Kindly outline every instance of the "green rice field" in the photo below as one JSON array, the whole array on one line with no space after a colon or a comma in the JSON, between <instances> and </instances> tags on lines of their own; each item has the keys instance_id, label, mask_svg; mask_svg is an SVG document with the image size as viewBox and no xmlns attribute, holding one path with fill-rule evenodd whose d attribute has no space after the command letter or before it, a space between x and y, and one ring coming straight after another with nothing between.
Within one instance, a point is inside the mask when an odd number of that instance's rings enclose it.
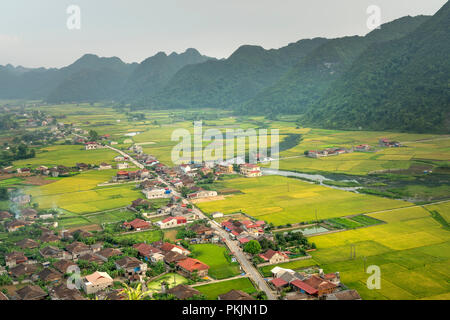
<instances>
[{"instance_id":1,"label":"green rice field","mask_svg":"<svg viewBox=\"0 0 450 320\"><path fill-rule=\"evenodd\" d=\"M212 277L216 279L223 279L235 276L240 274L240 270L239 265L237 262L232 263L224 256L230 252L226 247L213 244L200 244L196 245L193 245L193 252L196 258L206 264L210 267L208 274Z\"/></svg>"},{"instance_id":2,"label":"green rice field","mask_svg":"<svg viewBox=\"0 0 450 320\"><path fill-rule=\"evenodd\" d=\"M240 290L250 294L257 292L255 288L251 281L247 278L240 278L226 281L198 286L194 288L199 291L206 296L207 300L216 300L219 295L224 294L232 290Z\"/></svg>"},{"instance_id":3,"label":"green rice field","mask_svg":"<svg viewBox=\"0 0 450 320\"><path fill-rule=\"evenodd\" d=\"M296 179L277 176L265 176L256 178L240 178L228 180L221 182L225 187L240 190L243 194L227 196L225 200L221 200L198 203L197 206L206 213L210 213L218 211L227 214L242 211L260 220L266 221L275 225L284 225L290 223L297 223L305 221L312 221L316 219L316 209L318 219L324 219L371 212L410 206L409 202L388 199L333 189L318 185L312 184Z\"/></svg>"}]
</instances>

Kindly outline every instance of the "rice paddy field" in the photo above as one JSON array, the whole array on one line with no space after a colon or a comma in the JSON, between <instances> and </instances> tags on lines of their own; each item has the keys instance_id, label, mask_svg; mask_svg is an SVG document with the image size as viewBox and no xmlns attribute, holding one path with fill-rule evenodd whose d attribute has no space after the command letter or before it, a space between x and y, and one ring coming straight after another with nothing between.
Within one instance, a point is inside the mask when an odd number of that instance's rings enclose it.
<instances>
[{"instance_id":1,"label":"rice paddy field","mask_svg":"<svg viewBox=\"0 0 450 320\"><path fill-rule=\"evenodd\" d=\"M94 164L98 165L103 162L112 163L114 157L117 156L117 153L109 149L85 150L84 146L80 145L55 145L42 148L37 150L35 158L16 161L14 162L14 166L19 168L22 167L27 167L34 168L42 166L52 167L60 165L72 167L79 163Z\"/></svg>"},{"instance_id":2,"label":"rice paddy field","mask_svg":"<svg viewBox=\"0 0 450 320\"><path fill-rule=\"evenodd\" d=\"M195 258L210 266L208 274L212 277L216 279L223 279L235 276L240 274L240 270L238 262L231 263L225 256L230 252L226 247L213 244L199 244L197 245L193 245L193 253L195 256Z\"/></svg>"},{"instance_id":3,"label":"rice paddy field","mask_svg":"<svg viewBox=\"0 0 450 320\"><path fill-rule=\"evenodd\" d=\"M343 191L305 182L300 180L278 176L265 176L256 178L238 178L219 182L226 187L240 190L243 194L228 195L225 200L221 200L198 203L198 207L205 212L210 214L217 211L229 214L241 211L257 219L272 223L276 226L316 220L316 209L318 219L324 219L366 213L411 206L409 202L389 199Z\"/></svg>"},{"instance_id":4,"label":"rice paddy field","mask_svg":"<svg viewBox=\"0 0 450 320\"><path fill-rule=\"evenodd\" d=\"M255 288L251 281L247 278L240 278L226 281L198 286L194 288L199 291L205 295L208 300L217 300L218 296L226 293L232 290L240 290L250 294L257 292Z\"/></svg>"},{"instance_id":5,"label":"rice paddy field","mask_svg":"<svg viewBox=\"0 0 450 320\"><path fill-rule=\"evenodd\" d=\"M101 171L94 170L83 172L73 177L61 178L53 183L37 187L27 188L26 192L32 195L33 201L38 203L40 208L46 209L53 208L60 208L78 214L83 214L113 209L126 206L132 201L142 196L142 193L132 184L104 187L97 187L97 185L109 180L116 172L116 170L107 170Z\"/></svg>"},{"instance_id":6,"label":"rice paddy field","mask_svg":"<svg viewBox=\"0 0 450 320\"><path fill-rule=\"evenodd\" d=\"M302 141L296 146L280 153L279 169L306 172L324 172L341 173L357 175L364 175L376 171L398 169L407 169L414 163L418 161L428 161L445 162L450 159L450 137L437 135L382 132L371 132L363 131L359 132L315 129L285 129L279 132L296 132L302 134ZM305 151L314 150L321 150L332 147L344 147L349 148L361 144L368 144L375 148L376 152L353 153L316 159L301 157ZM382 148L377 145L380 138L387 138L394 141L399 141L405 146L400 148Z\"/></svg>"}]
</instances>

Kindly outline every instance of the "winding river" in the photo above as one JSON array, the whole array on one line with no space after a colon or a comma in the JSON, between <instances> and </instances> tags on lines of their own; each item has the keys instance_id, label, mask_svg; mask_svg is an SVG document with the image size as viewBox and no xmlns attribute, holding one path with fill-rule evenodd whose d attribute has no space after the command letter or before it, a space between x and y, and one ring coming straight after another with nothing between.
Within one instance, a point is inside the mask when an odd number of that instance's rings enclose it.
<instances>
[{"instance_id":1,"label":"winding river","mask_svg":"<svg viewBox=\"0 0 450 320\"><path fill-rule=\"evenodd\" d=\"M319 182L320 185L331 188L345 191L356 192L360 187L345 187L333 186L322 183L325 181L337 181L325 177L321 175L317 174L311 174L301 173L289 171L278 170L267 168L261 168L262 175L277 175L287 177L295 177L312 181ZM352 181L358 182L355 180L342 180L347 182Z\"/></svg>"}]
</instances>

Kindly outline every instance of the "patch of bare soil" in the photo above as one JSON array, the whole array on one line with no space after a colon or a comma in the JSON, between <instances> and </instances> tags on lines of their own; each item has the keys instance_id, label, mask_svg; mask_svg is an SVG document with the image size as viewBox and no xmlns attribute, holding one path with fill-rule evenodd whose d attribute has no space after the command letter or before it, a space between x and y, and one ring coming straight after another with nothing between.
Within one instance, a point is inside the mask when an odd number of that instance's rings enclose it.
<instances>
[{"instance_id":1,"label":"patch of bare soil","mask_svg":"<svg viewBox=\"0 0 450 320\"><path fill-rule=\"evenodd\" d=\"M215 197L210 197L197 199L193 199L191 202L195 204L205 202L220 200L225 200L225 196L213 196Z\"/></svg>"},{"instance_id":2,"label":"patch of bare soil","mask_svg":"<svg viewBox=\"0 0 450 320\"><path fill-rule=\"evenodd\" d=\"M26 178L25 178L24 182L31 185L40 186L50 184L56 182L56 180L48 180L43 177L39 176L31 176Z\"/></svg>"}]
</instances>

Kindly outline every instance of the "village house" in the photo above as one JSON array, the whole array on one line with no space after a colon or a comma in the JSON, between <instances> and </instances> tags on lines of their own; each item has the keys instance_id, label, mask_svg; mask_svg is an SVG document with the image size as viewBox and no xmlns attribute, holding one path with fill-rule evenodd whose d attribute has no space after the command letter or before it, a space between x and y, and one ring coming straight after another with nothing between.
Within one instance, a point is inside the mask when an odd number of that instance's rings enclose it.
<instances>
[{"instance_id":1,"label":"village house","mask_svg":"<svg viewBox=\"0 0 450 320\"><path fill-rule=\"evenodd\" d=\"M187 223L187 219L184 217L169 217L167 218L157 222L157 225L162 229L164 229L178 227Z\"/></svg>"},{"instance_id":2,"label":"village house","mask_svg":"<svg viewBox=\"0 0 450 320\"><path fill-rule=\"evenodd\" d=\"M234 289L224 294L218 296L218 300L232 300L236 301L243 300L256 300L250 295L240 290L236 290Z\"/></svg>"},{"instance_id":3,"label":"village house","mask_svg":"<svg viewBox=\"0 0 450 320\"><path fill-rule=\"evenodd\" d=\"M199 291L184 284L180 284L166 291L169 295L170 294L174 295L177 299L182 300L189 299L201 294Z\"/></svg>"},{"instance_id":4,"label":"village house","mask_svg":"<svg viewBox=\"0 0 450 320\"><path fill-rule=\"evenodd\" d=\"M107 288L113 285L113 279L107 274L109 273L96 271L93 274L85 276L81 284L82 288L86 294L93 294L106 289Z\"/></svg>"},{"instance_id":5,"label":"village house","mask_svg":"<svg viewBox=\"0 0 450 320\"><path fill-rule=\"evenodd\" d=\"M161 183L156 180L145 180L141 182L140 181L139 188L144 189L150 189L159 185Z\"/></svg>"},{"instance_id":6,"label":"village house","mask_svg":"<svg viewBox=\"0 0 450 320\"><path fill-rule=\"evenodd\" d=\"M141 275L145 275L145 274L147 270L147 264L133 257L125 257L123 258L115 261L115 265L118 270L123 270L126 275L134 275L136 274Z\"/></svg>"},{"instance_id":7,"label":"village house","mask_svg":"<svg viewBox=\"0 0 450 320\"><path fill-rule=\"evenodd\" d=\"M6 211L0 211L0 221L4 221L5 220L10 219L14 216L12 214Z\"/></svg>"},{"instance_id":8,"label":"village house","mask_svg":"<svg viewBox=\"0 0 450 320\"><path fill-rule=\"evenodd\" d=\"M27 220L34 220L38 218L38 212L34 209L30 208L26 208L22 210L21 211L21 216Z\"/></svg>"},{"instance_id":9,"label":"village house","mask_svg":"<svg viewBox=\"0 0 450 320\"><path fill-rule=\"evenodd\" d=\"M163 198L167 197L166 189L154 187L155 188L151 188L142 190L142 192L146 197L148 199L152 199Z\"/></svg>"},{"instance_id":10,"label":"village house","mask_svg":"<svg viewBox=\"0 0 450 320\"><path fill-rule=\"evenodd\" d=\"M16 294L19 300L43 300L48 294L38 286L32 285L28 285L16 291Z\"/></svg>"},{"instance_id":11,"label":"village house","mask_svg":"<svg viewBox=\"0 0 450 320\"><path fill-rule=\"evenodd\" d=\"M103 264L105 262L101 258L96 255L92 253L87 253L78 257L78 260L86 261L91 263L95 263L99 265Z\"/></svg>"},{"instance_id":12,"label":"village house","mask_svg":"<svg viewBox=\"0 0 450 320\"><path fill-rule=\"evenodd\" d=\"M201 174L205 176L211 173L213 173L213 170L211 168L207 167L202 167L200 170L201 173L203 173Z\"/></svg>"},{"instance_id":13,"label":"village house","mask_svg":"<svg viewBox=\"0 0 450 320\"><path fill-rule=\"evenodd\" d=\"M367 144L362 144L360 145L359 145L355 147L354 148L355 151L359 152L363 152L368 151L370 150L370 146Z\"/></svg>"},{"instance_id":14,"label":"village house","mask_svg":"<svg viewBox=\"0 0 450 320\"><path fill-rule=\"evenodd\" d=\"M129 168L129 164L125 162L121 163L118 163L117 165L117 169L120 170L128 169Z\"/></svg>"},{"instance_id":15,"label":"village house","mask_svg":"<svg viewBox=\"0 0 450 320\"><path fill-rule=\"evenodd\" d=\"M325 296L325 300L362 300L360 296L356 290L343 290L345 291L341 291L330 294L328 294Z\"/></svg>"},{"instance_id":16,"label":"village house","mask_svg":"<svg viewBox=\"0 0 450 320\"><path fill-rule=\"evenodd\" d=\"M44 258L49 259L49 258L56 259L63 259L72 258L71 254L63 250L53 246L48 246L40 250L39 251L39 252Z\"/></svg>"},{"instance_id":17,"label":"village house","mask_svg":"<svg viewBox=\"0 0 450 320\"><path fill-rule=\"evenodd\" d=\"M54 263L53 264L54 267L59 271L64 274L68 273L70 271L69 268L74 269L72 268L78 265L74 262L66 259L61 259Z\"/></svg>"},{"instance_id":18,"label":"village house","mask_svg":"<svg viewBox=\"0 0 450 320\"><path fill-rule=\"evenodd\" d=\"M163 260L169 265L176 263L182 260L187 259L187 256L178 252L172 251L170 251L166 253L163 256Z\"/></svg>"},{"instance_id":19,"label":"village house","mask_svg":"<svg viewBox=\"0 0 450 320\"><path fill-rule=\"evenodd\" d=\"M17 246L23 249L33 249L39 247L39 244L35 241L31 239L26 238L16 243L16 247Z\"/></svg>"},{"instance_id":20,"label":"village house","mask_svg":"<svg viewBox=\"0 0 450 320\"><path fill-rule=\"evenodd\" d=\"M149 209L152 207L152 203L149 201L140 198L133 201L132 202L129 208L136 209L140 207L141 207Z\"/></svg>"},{"instance_id":21,"label":"village house","mask_svg":"<svg viewBox=\"0 0 450 320\"><path fill-rule=\"evenodd\" d=\"M336 290L337 286L331 282L321 278L317 275L313 275L308 278L304 280L295 280L291 282L291 284L295 290L299 290L300 292L319 297L319 298L325 295L332 294Z\"/></svg>"},{"instance_id":22,"label":"village house","mask_svg":"<svg viewBox=\"0 0 450 320\"><path fill-rule=\"evenodd\" d=\"M198 199L202 198L213 197L217 196L217 191L205 190L201 188L198 191L187 195L188 198L191 199Z\"/></svg>"},{"instance_id":23,"label":"village house","mask_svg":"<svg viewBox=\"0 0 450 320\"><path fill-rule=\"evenodd\" d=\"M17 265L21 264L25 264L28 262L28 258L25 256L23 252L11 252L13 253L6 254L5 257L5 263L7 267L11 268L16 266Z\"/></svg>"},{"instance_id":24,"label":"village house","mask_svg":"<svg viewBox=\"0 0 450 320\"><path fill-rule=\"evenodd\" d=\"M229 164L217 164L214 169L215 169L215 173L216 175L233 174L234 172L233 165Z\"/></svg>"},{"instance_id":25,"label":"village house","mask_svg":"<svg viewBox=\"0 0 450 320\"><path fill-rule=\"evenodd\" d=\"M116 175L113 180L114 180L118 182L128 180L130 179L129 174L129 172L127 171L118 171Z\"/></svg>"},{"instance_id":26,"label":"village house","mask_svg":"<svg viewBox=\"0 0 450 320\"><path fill-rule=\"evenodd\" d=\"M99 166L98 170L107 170L112 169L112 165L108 164L109 163L102 162Z\"/></svg>"},{"instance_id":27,"label":"village house","mask_svg":"<svg viewBox=\"0 0 450 320\"><path fill-rule=\"evenodd\" d=\"M114 159L115 162L121 162L125 161L125 157L123 156L116 156Z\"/></svg>"},{"instance_id":28,"label":"village house","mask_svg":"<svg viewBox=\"0 0 450 320\"><path fill-rule=\"evenodd\" d=\"M264 230L265 222L260 220L253 222L255 221L247 220L240 221L241 222L244 228L250 235L257 236L264 234Z\"/></svg>"},{"instance_id":29,"label":"village house","mask_svg":"<svg viewBox=\"0 0 450 320\"><path fill-rule=\"evenodd\" d=\"M386 138L383 138L379 140L379 145L383 147L389 147L387 148L395 147L399 147L402 145L398 142L394 141L392 141Z\"/></svg>"},{"instance_id":30,"label":"village house","mask_svg":"<svg viewBox=\"0 0 450 320\"><path fill-rule=\"evenodd\" d=\"M259 166L255 164L251 164L248 163L240 165L240 173L246 177L258 177L262 175L261 170Z\"/></svg>"},{"instance_id":31,"label":"village house","mask_svg":"<svg viewBox=\"0 0 450 320\"><path fill-rule=\"evenodd\" d=\"M30 203L31 201L31 196L26 194L22 194L20 195L14 196L11 200L19 205L24 206Z\"/></svg>"},{"instance_id":32,"label":"village house","mask_svg":"<svg viewBox=\"0 0 450 320\"><path fill-rule=\"evenodd\" d=\"M63 275L59 272L55 270L49 268L45 268L34 276L33 275L33 280L35 281L40 280L46 283L50 283L54 284L58 282L62 279Z\"/></svg>"},{"instance_id":33,"label":"village house","mask_svg":"<svg viewBox=\"0 0 450 320\"><path fill-rule=\"evenodd\" d=\"M97 242L95 243L94 243L90 245L89 246L92 252L95 253L99 252L103 247L103 242Z\"/></svg>"},{"instance_id":34,"label":"village house","mask_svg":"<svg viewBox=\"0 0 450 320\"><path fill-rule=\"evenodd\" d=\"M259 257L263 259L264 261L269 263L272 264L280 263L289 261L289 257L284 253L280 251L275 251L271 249L270 249L265 252L266 253L260 254L259 253Z\"/></svg>"},{"instance_id":35,"label":"village house","mask_svg":"<svg viewBox=\"0 0 450 320\"><path fill-rule=\"evenodd\" d=\"M215 212L212 214L212 218L215 219L224 217L224 214L220 212Z\"/></svg>"},{"instance_id":36,"label":"village house","mask_svg":"<svg viewBox=\"0 0 450 320\"><path fill-rule=\"evenodd\" d=\"M122 226L127 229L131 229L137 231L145 230L146 229L150 228L150 223L145 221L141 219L134 219L133 221L129 222L124 222Z\"/></svg>"},{"instance_id":37,"label":"village house","mask_svg":"<svg viewBox=\"0 0 450 320\"><path fill-rule=\"evenodd\" d=\"M192 171L192 169L190 165L188 164L181 164L179 167L180 172L184 174L187 174L188 172Z\"/></svg>"},{"instance_id":38,"label":"village house","mask_svg":"<svg viewBox=\"0 0 450 320\"><path fill-rule=\"evenodd\" d=\"M9 273L14 279L18 279L30 276L37 272L42 266L41 264L21 264L16 266L9 269Z\"/></svg>"},{"instance_id":39,"label":"village house","mask_svg":"<svg viewBox=\"0 0 450 320\"><path fill-rule=\"evenodd\" d=\"M60 237L59 237L52 233L43 233L39 239L42 243L54 242L60 240Z\"/></svg>"},{"instance_id":40,"label":"village house","mask_svg":"<svg viewBox=\"0 0 450 320\"><path fill-rule=\"evenodd\" d=\"M76 168L80 171L85 171L89 169L89 165L84 163L76 163Z\"/></svg>"},{"instance_id":41,"label":"village house","mask_svg":"<svg viewBox=\"0 0 450 320\"><path fill-rule=\"evenodd\" d=\"M160 254L161 252L161 250L150 245L145 243L137 243L139 244L134 244L133 247L134 248L139 251L139 255L143 257L145 261L147 261L151 260L152 256L156 254Z\"/></svg>"},{"instance_id":42,"label":"village house","mask_svg":"<svg viewBox=\"0 0 450 320\"><path fill-rule=\"evenodd\" d=\"M171 251L176 252L180 254L186 255L186 256L190 254L191 252L183 247L173 244L167 242L163 242L159 247L158 246L154 244L154 246L160 249L164 254L165 254Z\"/></svg>"},{"instance_id":43,"label":"village house","mask_svg":"<svg viewBox=\"0 0 450 320\"><path fill-rule=\"evenodd\" d=\"M75 237L82 238L88 238L93 236L93 234L87 231L85 231L81 229L77 229L72 231L64 230L60 233L62 233L62 237L65 239L73 240Z\"/></svg>"},{"instance_id":44,"label":"village house","mask_svg":"<svg viewBox=\"0 0 450 320\"><path fill-rule=\"evenodd\" d=\"M99 148L99 145L95 142L88 142L86 143L85 144L85 150L95 150Z\"/></svg>"},{"instance_id":45,"label":"village house","mask_svg":"<svg viewBox=\"0 0 450 320\"><path fill-rule=\"evenodd\" d=\"M112 248L106 248L96 252L96 254L99 258L105 262L108 261L109 258L115 256L119 256L123 253L118 249Z\"/></svg>"},{"instance_id":46,"label":"village house","mask_svg":"<svg viewBox=\"0 0 450 320\"><path fill-rule=\"evenodd\" d=\"M186 259L179 261L176 265L181 274L188 277L192 277L192 276L196 275L199 277L206 277L208 274L209 266L196 259L190 258L186 258Z\"/></svg>"},{"instance_id":47,"label":"village house","mask_svg":"<svg viewBox=\"0 0 450 320\"><path fill-rule=\"evenodd\" d=\"M57 286L50 288L49 293L52 300L64 300L73 301L86 300L80 293L78 290L74 289L69 289L66 284L61 284Z\"/></svg>"},{"instance_id":48,"label":"village house","mask_svg":"<svg viewBox=\"0 0 450 320\"><path fill-rule=\"evenodd\" d=\"M231 219L221 223L222 228L231 233L232 238L236 238L237 237L245 231L244 229L245 227L243 223L237 220L233 220Z\"/></svg>"},{"instance_id":49,"label":"village house","mask_svg":"<svg viewBox=\"0 0 450 320\"><path fill-rule=\"evenodd\" d=\"M91 249L85 244L81 242L76 241L66 246L66 251L71 255L73 260L76 261L77 261L80 256L91 252Z\"/></svg>"},{"instance_id":50,"label":"village house","mask_svg":"<svg viewBox=\"0 0 450 320\"><path fill-rule=\"evenodd\" d=\"M213 235L214 234L214 230L211 228L203 224L194 224L190 226L189 225L188 230L194 231L198 238L205 238Z\"/></svg>"}]
</instances>

